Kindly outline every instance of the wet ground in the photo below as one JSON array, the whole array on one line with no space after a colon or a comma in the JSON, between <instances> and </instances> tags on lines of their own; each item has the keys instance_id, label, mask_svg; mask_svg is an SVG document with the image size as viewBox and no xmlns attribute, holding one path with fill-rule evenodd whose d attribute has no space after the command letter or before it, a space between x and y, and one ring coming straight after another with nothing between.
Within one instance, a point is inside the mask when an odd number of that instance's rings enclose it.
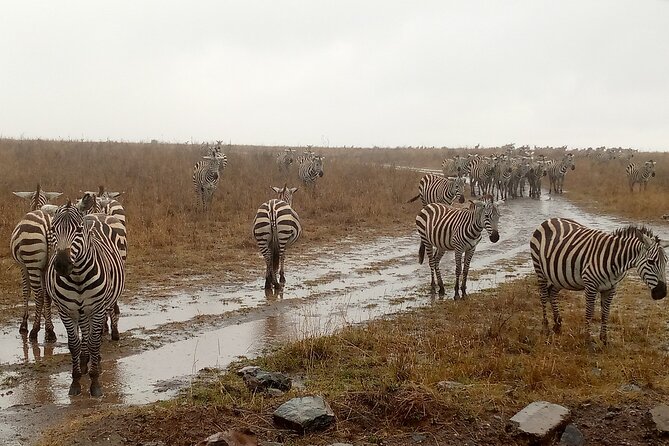
<instances>
[{"instance_id":1,"label":"wet ground","mask_svg":"<svg viewBox=\"0 0 669 446\"><path fill-rule=\"evenodd\" d=\"M204 367L223 367L239 356L253 357L277 342L327 333L347 325L433 303L429 290L429 266L417 264L418 239L410 222L406 234L395 237L384 237L359 245L334 246L314 262L287 257L287 282L283 296L265 296L262 277L251 283L226 284L196 291L168 292L161 288L145 288L142 296L122 305L121 322L122 340L103 343L103 397L96 399L86 396L68 397L70 361L63 328L58 320L56 326L59 342L54 345L25 344L17 332L18 320L0 328L0 444L30 445L45 425L61 422L67 417L85 415L90 408L141 404L172 397L181 388L188 385L193 374ZM519 199L500 205L500 241L494 245L484 236L473 259L467 289L472 292L493 287L498 283L531 272L527 241L535 227L546 218L556 216L572 218L584 224L609 230L629 222L586 213L559 197L552 199L544 194L541 200ZM453 257L447 254L441 262L446 284L453 282ZM669 234L669 226L653 228L666 238ZM83 378L82 387L87 388L88 380Z\"/></svg>"}]
</instances>

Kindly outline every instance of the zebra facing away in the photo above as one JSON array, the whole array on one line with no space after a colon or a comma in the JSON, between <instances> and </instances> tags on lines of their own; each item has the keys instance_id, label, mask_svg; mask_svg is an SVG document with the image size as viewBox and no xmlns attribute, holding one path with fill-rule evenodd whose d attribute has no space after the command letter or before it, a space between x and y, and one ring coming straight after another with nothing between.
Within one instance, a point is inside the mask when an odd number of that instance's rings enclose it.
<instances>
[{"instance_id":1,"label":"zebra facing away","mask_svg":"<svg viewBox=\"0 0 669 446\"><path fill-rule=\"evenodd\" d=\"M113 308L123 289L125 279L124 262L113 240L109 237L110 229L105 221L87 219L70 201L55 212L49 232L50 255L45 276L45 288L57 306L68 336L68 345L72 359L72 381L69 391L70 396L81 394L80 377L87 372L91 378L90 391L91 396L101 396L102 390L99 379L100 371L100 347L103 327L108 311ZM117 219L106 215L107 222ZM88 366L90 359L90 371Z\"/></svg>"},{"instance_id":2,"label":"zebra facing away","mask_svg":"<svg viewBox=\"0 0 669 446\"><path fill-rule=\"evenodd\" d=\"M218 185L220 177L220 171L227 166L227 156L221 152L221 142L218 142L216 145L210 148L210 155L201 157L205 160L195 163L193 174L193 181L196 197L196 209L206 210L210 208L213 195Z\"/></svg>"},{"instance_id":3,"label":"zebra facing away","mask_svg":"<svg viewBox=\"0 0 669 446\"><path fill-rule=\"evenodd\" d=\"M431 291L434 295L436 283L438 283L440 297L445 294L444 286L439 265L441 259L447 250L455 252L455 289L454 299L459 299L462 291L462 297L466 298L466 284L469 266L477 245L481 239L482 232L485 228L491 242L496 243L499 239L498 225L499 213L496 203L488 196L485 201L472 201L469 208L453 208L441 203L428 204L420 211L415 220L418 233L421 239L419 254L419 264L423 263L425 253L427 253L431 274ZM462 284L459 288L459 281L462 272ZM464 268L461 262L464 253Z\"/></svg>"},{"instance_id":4,"label":"zebra facing away","mask_svg":"<svg viewBox=\"0 0 669 446\"><path fill-rule=\"evenodd\" d=\"M23 304L24 310L19 330L22 335L28 332L29 301L32 292L35 304L35 315L32 328L28 336L30 341L36 341L41 327L41 318L44 313L45 325L45 341L51 342L56 340L51 314L51 300L44 290L44 275L47 259L47 233L51 223L51 215L39 209L51 200L59 197L63 193L55 192L44 192L38 183L36 191L28 192L12 192L17 196L30 201L31 205L30 210L17 224L10 237L10 251L14 260L21 267Z\"/></svg>"},{"instance_id":5,"label":"zebra facing away","mask_svg":"<svg viewBox=\"0 0 669 446\"><path fill-rule=\"evenodd\" d=\"M634 163L629 164L626 169L630 191L633 192L635 184L639 183L639 191L643 187L644 192L647 189L647 184L651 177L655 177L655 166L656 162L650 159L641 166Z\"/></svg>"},{"instance_id":6,"label":"zebra facing away","mask_svg":"<svg viewBox=\"0 0 669 446\"><path fill-rule=\"evenodd\" d=\"M419 194L410 199L407 203L414 202L420 197L424 206L431 203L444 203L450 205L456 197L459 197L459 202L463 204L465 200L464 196L465 178L463 177L452 179L445 178L441 176L432 174L427 174L420 179L419 186Z\"/></svg>"},{"instance_id":7,"label":"zebra facing away","mask_svg":"<svg viewBox=\"0 0 669 446\"><path fill-rule=\"evenodd\" d=\"M610 305L615 294L617 285L626 275L629 270L636 267L641 278L651 290L651 297L656 300L664 298L667 294L665 270L667 259L664 249L669 243L653 236L652 230L644 227L627 226L608 233L587 227L569 219L554 218L545 221L535 230L530 241L531 256L538 280L543 314L543 331L548 335L548 321L546 313L546 303L550 301L553 313L553 330L557 335L561 330L561 317L559 312L558 297L559 291L563 289L577 291L584 290L586 301L586 326L592 342L591 326L597 293L601 293L601 320L600 341L607 344L607 327Z\"/></svg>"},{"instance_id":8,"label":"zebra facing away","mask_svg":"<svg viewBox=\"0 0 669 446\"><path fill-rule=\"evenodd\" d=\"M266 291L273 289L280 291L285 283L284 267L285 249L299 239L302 230L298 214L291 208L292 196L297 189L284 186L284 188L271 188L278 194L279 198L270 200L262 204L259 208L254 219L252 231L258 247L266 263L265 286ZM277 281L277 269L280 277Z\"/></svg>"}]
</instances>

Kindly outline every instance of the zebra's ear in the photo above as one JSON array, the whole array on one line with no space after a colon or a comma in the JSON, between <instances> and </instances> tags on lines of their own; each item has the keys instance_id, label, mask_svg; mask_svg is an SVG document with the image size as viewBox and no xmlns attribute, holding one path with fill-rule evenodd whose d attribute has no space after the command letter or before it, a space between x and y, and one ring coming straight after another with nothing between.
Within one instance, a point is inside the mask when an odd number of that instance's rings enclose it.
<instances>
[{"instance_id":1,"label":"zebra's ear","mask_svg":"<svg viewBox=\"0 0 669 446\"><path fill-rule=\"evenodd\" d=\"M292 193L295 193L298 189L297 187L293 188L289 188L288 190Z\"/></svg>"},{"instance_id":2,"label":"zebra's ear","mask_svg":"<svg viewBox=\"0 0 669 446\"><path fill-rule=\"evenodd\" d=\"M21 198L30 200L35 192L11 192L15 195Z\"/></svg>"},{"instance_id":3,"label":"zebra's ear","mask_svg":"<svg viewBox=\"0 0 669 446\"><path fill-rule=\"evenodd\" d=\"M277 187L273 187L273 185L271 188L274 192L279 193L282 191L282 188Z\"/></svg>"},{"instance_id":4,"label":"zebra's ear","mask_svg":"<svg viewBox=\"0 0 669 446\"><path fill-rule=\"evenodd\" d=\"M47 198L47 201L50 201L57 198L62 195L62 193L56 192L44 192Z\"/></svg>"}]
</instances>

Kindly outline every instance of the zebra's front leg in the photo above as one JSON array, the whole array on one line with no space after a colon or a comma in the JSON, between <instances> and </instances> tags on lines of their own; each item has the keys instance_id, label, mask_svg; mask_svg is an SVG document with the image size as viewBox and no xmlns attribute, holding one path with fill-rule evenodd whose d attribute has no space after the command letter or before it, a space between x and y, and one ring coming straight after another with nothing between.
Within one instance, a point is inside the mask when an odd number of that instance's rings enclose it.
<instances>
[{"instance_id":1,"label":"zebra's front leg","mask_svg":"<svg viewBox=\"0 0 669 446\"><path fill-rule=\"evenodd\" d=\"M89 348L90 334L90 328L89 317L83 316L79 321L79 329L81 334L80 361L80 367L81 375L85 375L88 374L88 366L90 358Z\"/></svg>"},{"instance_id":2,"label":"zebra's front leg","mask_svg":"<svg viewBox=\"0 0 669 446\"><path fill-rule=\"evenodd\" d=\"M539 286L540 298L542 309L542 317L543 315L542 324L542 333L546 336L550 335L549 325L547 316L546 305L549 299L549 289L547 284L545 280L539 280Z\"/></svg>"},{"instance_id":3,"label":"zebra's front leg","mask_svg":"<svg viewBox=\"0 0 669 446\"><path fill-rule=\"evenodd\" d=\"M464 259L464 263L462 277L462 281L461 290L463 299L467 297L466 288L468 272L471 261L475 251L475 248L465 251Z\"/></svg>"},{"instance_id":4,"label":"zebra's front leg","mask_svg":"<svg viewBox=\"0 0 669 446\"><path fill-rule=\"evenodd\" d=\"M49 343L51 342L55 342L57 339L54 329L54 325L52 319L52 312L51 308L52 302L51 296L47 293L43 285L45 281L42 281L42 285L40 291L43 296L43 300L44 304L43 311L45 323L45 342Z\"/></svg>"},{"instance_id":5,"label":"zebra's front leg","mask_svg":"<svg viewBox=\"0 0 669 446\"><path fill-rule=\"evenodd\" d=\"M459 281L462 270L462 257L463 253L459 250L455 250L455 284L454 289L455 293L453 299L457 301L460 297L459 290Z\"/></svg>"},{"instance_id":6,"label":"zebra's front leg","mask_svg":"<svg viewBox=\"0 0 669 446\"><path fill-rule=\"evenodd\" d=\"M558 335L561 334L561 328L562 320L559 311L559 303L558 298L559 290L553 286L550 286L548 290L550 302L553 314L553 319L554 323L553 328L553 332Z\"/></svg>"},{"instance_id":7,"label":"zebra's front leg","mask_svg":"<svg viewBox=\"0 0 669 446\"><path fill-rule=\"evenodd\" d=\"M71 319L69 314L65 314L61 313L61 319L62 319L66 329L68 338L68 347L71 355L72 363L72 380L68 394L71 396L79 395L81 392L81 388L80 379L82 375L80 364L81 344L78 328L77 321Z\"/></svg>"},{"instance_id":8,"label":"zebra's front leg","mask_svg":"<svg viewBox=\"0 0 669 446\"><path fill-rule=\"evenodd\" d=\"M438 291L440 297L443 297L445 295L445 291L439 264L443 256L445 251L439 248L437 248L430 257L430 265L433 272L432 285L432 291L434 294L435 286L435 277L439 288Z\"/></svg>"},{"instance_id":9,"label":"zebra's front leg","mask_svg":"<svg viewBox=\"0 0 669 446\"><path fill-rule=\"evenodd\" d=\"M610 290L601 292L601 320L600 339L603 345L607 345L607 327L610 309L610 305L617 290L614 289Z\"/></svg>"},{"instance_id":10,"label":"zebra's front leg","mask_svg":"<svg viewBox=\"0 0 669 446\"><path fill-rule=\"evenodd\" d=\"M280 282L282 285L286 283L284 272L284 267L285 253L280 255L280 267L279 272L280 278Z\"/></svg>"},{"instance_id":11,"label":"zebra's front leg","mask_svg":"<svg viewBox=\"0 0 669 446\"><path fill-rule=\"evenodd\" d=\"M91 380L90 389L90 395L94 397L98 397L102 396L102 388L99 379L101 372L101 359L100 350L102 335L102 324L106 323L107 311L101 311L91 317L91 329L90 336L88 340L88 345L90 353L91 365L89 375Z\"/></svg>"},{"instance_id":12,"label":"zebra's front leg","mask_svg":"<svg viewBox=\"0 0 669 446\"><path fill-rule=\"evenodd\" d=\"M590 349L594 350L595 346L594 342L594 338L592 328L592 321L594 314L594 310L595 302L597 294L597 287L592 287L590 288L586 287L585 291L586 305L586 331L587 341Z\"/></svg>"}]
</instances>

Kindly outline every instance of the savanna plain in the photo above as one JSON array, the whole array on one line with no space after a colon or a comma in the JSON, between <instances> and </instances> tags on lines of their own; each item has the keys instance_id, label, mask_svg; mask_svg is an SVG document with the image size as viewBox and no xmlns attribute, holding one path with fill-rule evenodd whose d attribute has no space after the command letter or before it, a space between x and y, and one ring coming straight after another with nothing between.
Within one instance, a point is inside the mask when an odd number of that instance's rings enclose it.
<instances>
[{"instance_id":1,"label":"savanna plain","mask_svg":"<svg viewBox=\"0 0 669 446\"><path fill-rule=\"evenodd\" d=\"M609 345L591 351L582 332L585 311L582 293L562 293L563 334L546 338L541 332L541 307L533 274L472 294L464 301L437 299L430 305L346 327L326 336L310 336L274 346L259 357L239 359L224 369L204 369L176 398L143 406L96 407L43 428L32 442L40 445L107 444L112 432L127 445L191 445L213 433L230 429L251 429L261 440L293 445L328 445L335 442L386 445L526 444L506 429L507 420L531 401L544 400L569 407L588 444L619 445L669 444L655 429L648 410L669 399L669 317L666 301L651 301L648 290L633 272L624 280L611 310ZM294 165L287 175L277 168L276 157L285 147L223 146L228 160L209 211L196 211L191 177L193 165L206 153L198 146L175 144L146 144L2 139L0 143L0 236L8 245L11 231L29 207L10 191L33 191L38 182L44 190L62 192L57 204L103 185L107 190L124 192L120 199L127 212L129 249L126 288L121 298L121 329L124 305L165 297L146 291L152 287L189 292L217 284L250 282L263 275L265 267L251 235L251 223L259 204L273 197L270 186L300 187L293 200L305 231L299 242L289 250L286 261L287 289L297 258L304 264L335 251L385 237L412 234L418 206L405 203L415 194L423 173L403 167L439 169L444 158L471 153L492 154L501 149L312 148L325 157L323 176L312 189L300 185ZM669 213L669 153L636 153L633 162L656 161L656 174L644 192L628 190L624 159L607 160L575 155L575 170L567 172L563 198L590 212L667 229L661 215ZM301 435L274 426L271 412L290 398L310 394L322 395L333 408L337 421L325 432ZM20 273L6 248L0 252L0 325L17 332L21 309ZM299 377L305 385L275 397L249 391L235 371L249 364ZM19 369L20 373L45 373L70 361L65 354ZM453 272L452 254L442 259L442 270ZM428 293L429 269L424 265L425 286L416 292ZM556 159L563 153L543 148L540 153ZM454 388L443 388L443 380L462 384ZM58 337L65 335L55 314ZM504 212L499 231L504 238Z\"/></svg>"}]
</instances>

